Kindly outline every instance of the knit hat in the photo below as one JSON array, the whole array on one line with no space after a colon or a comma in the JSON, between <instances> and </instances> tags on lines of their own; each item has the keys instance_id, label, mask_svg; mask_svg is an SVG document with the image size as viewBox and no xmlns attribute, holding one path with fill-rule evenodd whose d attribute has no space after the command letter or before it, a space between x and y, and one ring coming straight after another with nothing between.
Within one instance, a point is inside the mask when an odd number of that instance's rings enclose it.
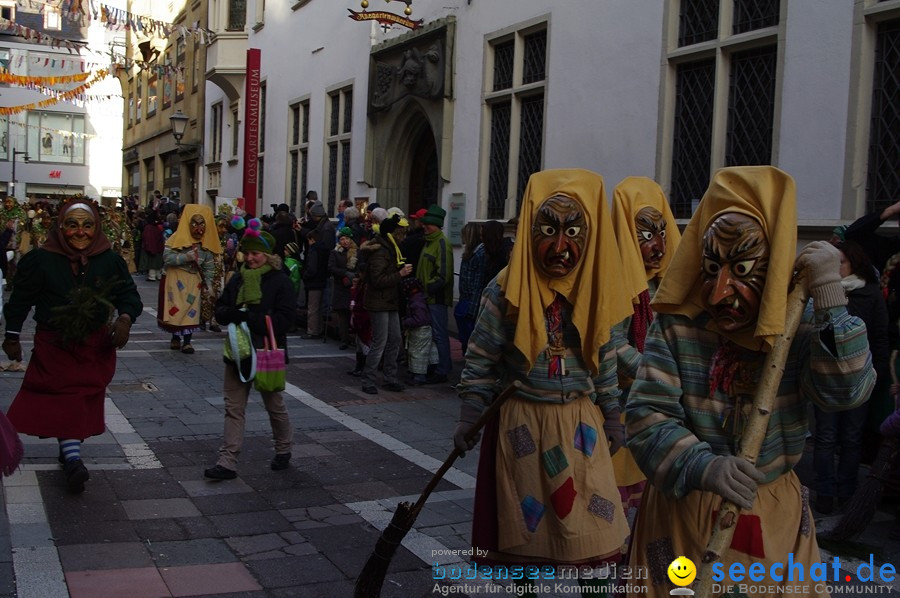
<instances>
[{"instance_id":1,"label":"knit hat","mask_svg":"<svg viewBox=\"0 0 900 598\"><path fill-rule=\"evenodd\" d=\"M275 204L271 204L272 208L275 213L280 212L290 212L290 208L287 204L283 203L277 205Z\"/></svg>"},{"instance_id":2,"label":"knit hat","mask_svg":"<svg viewBox=\"0 0 900 598\"><path fill-rule=\"evenodd\" d=\"M272 235L267 232L261 230L261 222L255 218L248 221L246 230L240 241L239 248L241 252L257 251L268 254L272 254L275 246L276 241Z\"/></svg>"},{"instance_id":3,"label":"knit hat","mask_svg":"<svg viewBox=\"0 0 900 598\"><path fill-rule=\"evenodd\" d=\"M833 235L838 237L842 241L846 240L845 237L846 232L850 225L841 225L833 228L832 233Z\"/></svg>"},{"instance_id":4,"label":"knit hat","mask_svg":"<svg viewBox=\"0 0 900 598\"><path fill-rule=\"evenodd\" d=\"M339 237L348 237L352 239L354 238L354 234L351 228L345 226L339 229L338 234Z\"/></svg>"},{"instance_id":5,"label":"knit hat","mask_svg":"<svg viewBox=\"0 0 900 598\"><path fill-rule=\"evenodd\" d=\"M326 213L323 204L320 202L316 202L310 209L310 215L314 217L320 218L325 217Z\"/></svg>"},{"instance_id":6,"label":"knit hat","mask_svg":"<svg viewBox=\"0 0 900 598\"><path fill-rule=\"evenodd\" d=\"M437 204L432 204L427 209L426 214L421 218L422 224L428 224L440 227L443 227L444 223L444 219L446 215L446 211Z\"/></svg>"},{"instance_id":7,"label":"knit hat","mask_svg":"<svg viewBox=\"0 0 900 598\"><path fill-rule=\"evenodd\" d=\"M284 252L285 256L298 256L300 252L299 245L295 242L288 242L284 248Z\"/></svg>"},{"instance_id":8,"label":"knit hat","mask_svg":"<svg viewBox=\"0 0 900 598\"><path fill-rule=\"evenodd\" d=\"M376 202L372 202L372 203L367 204L366 211L371 213L374 209L382 207Z\"/></svg>"}]
</instances>

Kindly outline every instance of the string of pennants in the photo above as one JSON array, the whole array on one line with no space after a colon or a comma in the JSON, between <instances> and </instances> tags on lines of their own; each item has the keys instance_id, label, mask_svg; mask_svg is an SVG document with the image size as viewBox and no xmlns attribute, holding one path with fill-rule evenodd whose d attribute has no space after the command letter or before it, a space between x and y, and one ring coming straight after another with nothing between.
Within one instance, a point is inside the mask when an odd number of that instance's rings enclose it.
<instances>
[{"instance_id":1,"label":"string of pennants","mask_svg":"<svg viewBox=\"0 0 900 598\"><path fill-rule=\"evenodd\" d=\"M197 20L191 26L177 25L154 19L90 0L90 11L84 11L83 0L62 0L59 6L33 0L18 0L19 5L43 12L44 7L50 7L61 12L71 20L78 20L83 27L93 20L99 20L107 29L122 30L132 30L143 35L167 38L176 30L185 38L190 37L201 44L207 44L214 32L202 27ZM26 27L7 19L0 18L0 29L31 42L56 48L64 48L71 53L79 54L84 47L83 43L49 35L45 32Z\"/></svg>"},{"instance_id":2,"label":"string of pennants","mask_svg":"<svg viewBox=\"0 0 900 598\"><path fill-rule=\"evenodd\" d=\"M108 71L104 70L99 70L91 78L79 86L69 90L61 92L54 92L55 96L44 100L23 105L10 107L0 107L0 115L7 115L16 114L28 110L33 110L49 106L54 105L61 101L69 101L77 99L82 95L84 91L103 79L108 75Z\"/></svg>"},{"instance_id":3,"label":"string of pennants","mask_svg":"<svg viewBox=\"0 0 900 598\"><path fill-rule=\"evenodd\" d=\"M4 117L0 116L0 129L6 130L7 123L12 126L16 126L22 129L29 129L38 130L42 135L48 132L52 134L65 135L82 139L92 139L99 136L94 133L86 133L60 129L43 126L26 124L24 121L10 120Z\"/></svg>"},{"instance_id":4,"label":"string of pennants","mask_svg":"<svg viewBox=\"0 0 900 598\"><path fill-rule=\"evenodd\" d=\"M21 86L41 86L58 85L85 81L89 77L90 73L82 73L71 75L43 76L27 76L15 75L7 73L0 73L0 83L4 83Z\"/></svg>"}]
</instances>

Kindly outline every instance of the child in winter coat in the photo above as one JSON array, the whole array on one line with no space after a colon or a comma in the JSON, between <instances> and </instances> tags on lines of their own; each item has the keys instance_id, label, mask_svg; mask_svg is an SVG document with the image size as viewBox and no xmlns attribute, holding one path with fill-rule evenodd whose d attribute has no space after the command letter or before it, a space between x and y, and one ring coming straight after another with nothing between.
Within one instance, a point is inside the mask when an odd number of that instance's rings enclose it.
<instances>
[{"instance_id":1,"label":"child in winter coat","mask_svg":"<svg viewBox=\"0 0 900 598\"><path fill-rule=\"evenodd\" d=\"M405 316L401 322L407 338L407 365L412 377L406 382L413 386L425 384L428 366L431 360L432 336L430 313L426 303L422 283L414 277L410 276L403 279L401 284L406 303Z\"/></svg>"},{"instance_id":2,"label":"child in winter coat","mask_svg":"<svg viewBox=\"0 0 900 598\"><path fill-rule=\"evenodd\" d=\"M299 245L294 242L286 243L284 250L285 258L283 264L284 269L287 271L290 277L295 293L299 293L300 289L302 269L299 259Z\"/></svg>"}]
</instances>

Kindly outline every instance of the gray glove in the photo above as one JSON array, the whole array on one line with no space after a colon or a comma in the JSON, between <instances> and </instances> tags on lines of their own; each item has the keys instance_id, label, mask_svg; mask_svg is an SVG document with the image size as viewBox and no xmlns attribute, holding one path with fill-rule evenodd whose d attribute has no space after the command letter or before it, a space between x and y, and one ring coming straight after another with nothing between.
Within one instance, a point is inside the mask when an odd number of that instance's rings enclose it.
<instances>
[{"instance_id":1,"label":"gray glove","mask_svg":"<svg viewBox=\"0 0 900 598\"><path fill-rule=\"evenodd\" d=\"M841 252L830 243L823 241L815 241L808 244L800 253L795 262L795 270L805 270L808 289L815 309L826 309L843 305L847 305L847 297L841 285L840 266Z\"/></svg>"},{"instance_id":2,"label":"gray glove","mask_svg":"<svg viewBox=\"0 0 900 598\"><path fill-rule=\"evenodd\" d=\"M464 457L466 451L471 450L477 445L481 436L480 430L473 437L467 441L465 437L467 433L478 419L482 413L481 409L463 401L460 408L460 416L453 437L455 448L460 451L460 456Z\"/></svg>"},{"instance_id":3,"label":"gray glove","mask_svg":"<svg viewBox=\"0 0 900 598\"><path fill-rule=\"evenodd\" d=\"M764 480L764 475L753 465L741 457L731 456L717 456L708 465L702 476L700 484L702 490L713 492L744 509L751 509L755 499L758 483Z\"/></svg>"},{"instance_id":4,"label":"gray glove","mask_svg":"<svg viewBox=\"0 0 900 598\"><path fill-rule=\"evenodd\" d=\"M626 434L624 425L620 419L621 412L617 411L611 414L605 420L603 424L603 429L609 443L609 452L610 456L614 455L617 451L625 445Z\"/></svg>"}]
</instances>

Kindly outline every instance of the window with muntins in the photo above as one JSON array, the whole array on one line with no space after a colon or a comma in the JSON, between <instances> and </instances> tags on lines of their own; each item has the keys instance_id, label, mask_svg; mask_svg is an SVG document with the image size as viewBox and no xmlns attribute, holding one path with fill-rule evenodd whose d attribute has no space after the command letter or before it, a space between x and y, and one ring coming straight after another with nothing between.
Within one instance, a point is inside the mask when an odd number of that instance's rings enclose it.
<instances>
[{"instance_id":1,"label":"window with muntins","mask_svg":"<svg viewBox=\"0 0 900 598\"><path fill-rule=\"evenodd\" d=\"M489 65L486 77L484 99L487 116L485 122L489 129L483 154L486 162L480 188L484 201L483 212L489 219L507 219L517 214L528 178L542 167L547 69L547 23L529 26L489 41Z\"/></svg>"},{"instance_id":2,"label":"window with muntins","mask_svg":"<svg viewBox=\"0 0 900 598\"><path fill-rule=\"evenodd\" d=\"M775 126L776 89L779 76L778 61L781 1L777 0L680 0L678 12L670 17L678 19L678 39L668 44L671 53L668 59L674 92L667 110L672 121L670 137L664 141L670 150L669 198L676 218L688 218L709 184L711 173L721 166L771 164ZM734 35L748 31L756 31L751 43Z\"/></svg>"},{"instance_id":3,"label":"window with muntins","mask_svg":"<svg viewBox=\"0 0 900 598\"><path fill-rule=\"evenodd\" d=\"M289 125L290 129L288 149L288 202L293 213L297 213L299 204L306 194L309 140L308 133L309 101L305 100L289 105Z\"/></svg>"},{"instance_id":4,"label":"window with muntins","mask_svg":"<svg viewBox=\"0 0 900 598\"><path fill-rule=\"evenodd\" d=\"M866 203L867 212L879 212L897 201L900 196L900 17L878 24L874 60L867 176Z\"/></svg>"},{"instance_id":5,"label":"window with muntins","mask_svg":"<svg viewBox=\"0 0 900 598\"><path fill-rule=\"evenodd\" d=\"M337 202L350 196L350 183L352 115L352 87L348 87L330 92L327 103L326 121L329 133L325 140L326 148L326 179L327 187L324 191L323 201L329 214L334 214Z\"/></svg>"}]
</instances>

